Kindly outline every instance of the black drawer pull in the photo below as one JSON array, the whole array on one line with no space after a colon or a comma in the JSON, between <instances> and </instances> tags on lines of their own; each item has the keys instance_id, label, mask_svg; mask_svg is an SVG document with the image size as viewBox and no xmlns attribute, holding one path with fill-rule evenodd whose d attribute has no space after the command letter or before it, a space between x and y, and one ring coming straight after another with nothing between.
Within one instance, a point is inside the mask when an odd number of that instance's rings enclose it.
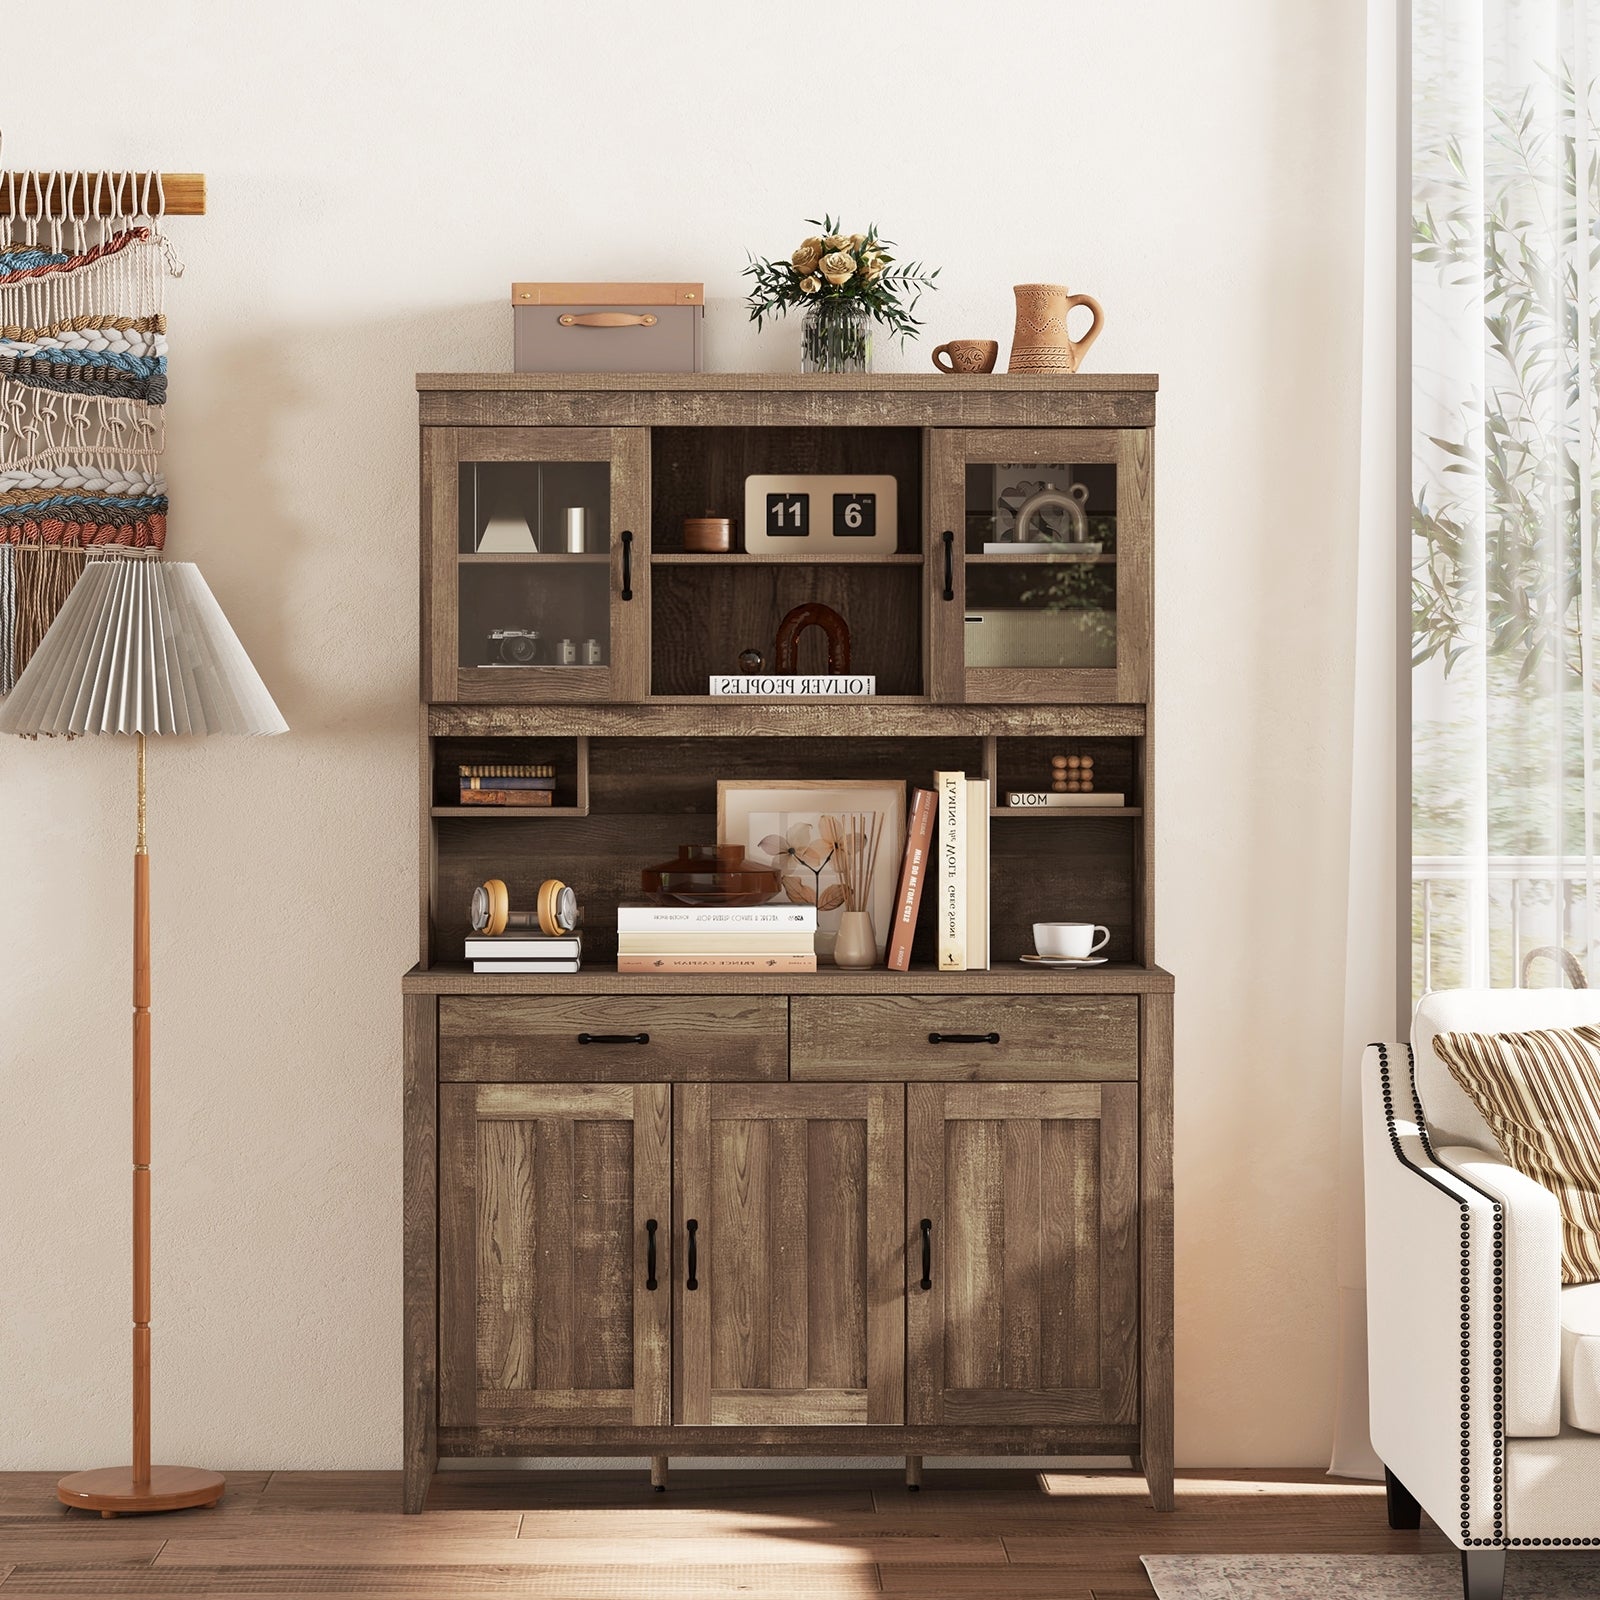
<instances>
[{"instance_id":1,"label":"black drawer pull","mask_svg":"<svg viewBox=\"0 0 1600 1600\"><path fill-rule=\"evenodd\" d=\"M656 1271L656 1236L658 1228L657 1219L651 1218L646 1221L647 1243L647 1274L645 1286L648 1291L655 1291L658 1286Z\"/></svg>"},{"instance_id":2,"label":"black drawer pull","mask_svg":"<svg viewBox=\"0 0 1600 1600\"><path fill-rule=\"evenodd\" d=\"M931 1241L932 1221L928 1217L920 1220L922 1260L922 1275L920 1284L921 1290L928 1291L932 1288L931 1267Z\"/></svg>"},{"instance_id":3,"label":"black drawer pull","mask_svg":"<svg viewBox=\"0 0 1600 1600\"><path fill-rule=\"evenodd\" d=\"M647 1031L635 1034L592 1034L585 1032L577 1035L577 1043L581 1045L602 1044L633 1044L644 1045L650 1043L650 1036Z\"/></svg>"},{"instance_id":4,"label":"black drawer pull","mask_svg":"<svg viewBox=\"0 0 1600 1600\"><path fill-rule=\"evenodd\" d=\"M699 1288L697 1274L697 1243L698 1221L690 1218L686 1223L688 1239L686 1290L693 1291Z\"/></svg>"},{"instance_id":5,"label":"black drawer pull","mask_svg":"<svg viewBox=\"0 0 1600 1600\"><path fill-rule=\"evenodd\" d=\"M627 603L633 599L631 579L631 549L633 538L632 530L623 530L620 535L622 546L622 585L620 598Z\"/></svg>"},{"instance_id":6,"label":"black drawer pull","mask_svg":"<svg viewBox=\"0 0 1600 1600\"><path fill-rule=\"evenodd\" d=\"M945 1044L986 1044L995 1045L1000 1043L1000 1035L997 1031L981 1034L949 1034L930 1031L927 1042L934 1045Z\"/></svg>"},{"instance_id":7,"label":"black drawer pull","mask_svg":"<svg viewBox=\"0 0 1600 1600\"><path fill-rule=\"evenodd\" d=\"M944 575L943 598L947 603L955 599L953 551L954 534L952 530L945 530L942 535L944 560Z\"/></svg>"}]
</instances>

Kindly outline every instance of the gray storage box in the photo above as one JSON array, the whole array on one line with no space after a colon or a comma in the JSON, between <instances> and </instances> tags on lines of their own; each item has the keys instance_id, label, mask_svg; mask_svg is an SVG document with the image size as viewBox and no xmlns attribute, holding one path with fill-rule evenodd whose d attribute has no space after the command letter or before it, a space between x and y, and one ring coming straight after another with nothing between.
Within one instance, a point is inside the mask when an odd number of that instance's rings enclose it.
<instances>
[{"instance_id":1,"label":"gray storage box","mask_svg":"<svg viewBox=\"0 0 1600 1600\"><path fill-rule=\"evenodd\" d=\"M695 283L648 284L516 283L512 289L514 329L514 372L564 372L693 373L702 371L703 284Z\"/></svg>"}]
</instances>

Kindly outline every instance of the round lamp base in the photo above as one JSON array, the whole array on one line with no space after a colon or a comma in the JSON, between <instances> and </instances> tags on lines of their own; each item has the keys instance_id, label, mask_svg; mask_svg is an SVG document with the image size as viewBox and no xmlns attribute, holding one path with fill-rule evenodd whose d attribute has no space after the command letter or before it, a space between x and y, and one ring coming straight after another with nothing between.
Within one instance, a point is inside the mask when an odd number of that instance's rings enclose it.
<instances>
[{"instance_id":1,"label":"round lamp base","mask_svg":"<svg viewBox=\"0 0 1600 1600\"><path fill-rule=\"evenodd\" d=\"M136 1486L132 1466L89 1470L68 1475L58 1482L57 1497L66 1506L100 1512L103 1517L160 1512L215 1505L225 1492L225 1476L212 1471L172 1466L152 1466L148 1482Z\"/></svg>"}]
</instances>

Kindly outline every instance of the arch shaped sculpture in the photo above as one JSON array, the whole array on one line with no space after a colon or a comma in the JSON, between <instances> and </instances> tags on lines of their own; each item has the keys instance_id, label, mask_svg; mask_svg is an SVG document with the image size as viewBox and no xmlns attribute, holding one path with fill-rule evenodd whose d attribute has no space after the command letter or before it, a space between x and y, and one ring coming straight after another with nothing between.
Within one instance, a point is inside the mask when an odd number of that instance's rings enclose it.
<instances>
[{"instance_id":1,"label":"arch shaped sculpture","mask_svg":"<svg viewBox=\"0 0 1600 1600\"><path fill-rule=\"evenodd\" d=\"M830 674L841 674L849 671L851 650L850 630L844 618L830 607L819 602L808 602L794 608L784 616L778 627L774 647L774 671L778 674L793 674L796 668L799 636L807 627L820 627L827 640L827 669Z\"/></svg>"}]
</instances>

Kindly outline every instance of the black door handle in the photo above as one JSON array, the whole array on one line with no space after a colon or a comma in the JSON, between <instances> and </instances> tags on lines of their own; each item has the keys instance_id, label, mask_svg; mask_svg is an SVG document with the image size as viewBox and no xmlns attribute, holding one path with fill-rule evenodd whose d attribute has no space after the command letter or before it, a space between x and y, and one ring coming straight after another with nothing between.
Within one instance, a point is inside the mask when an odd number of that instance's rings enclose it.
<instances>
[{"instance_id":1,"label":"black door handle","mask_svg":"<svg viewBox=\"0 0 1600 1600\"><path fill-rule=\"evenodd\" d=\"M602 1044L635 1044L644 1045L649 1043L651 1037L647 1031L636 1034L592 1034L585 1032L577 1035L577 1043L581 1045Z\"/></svg>"},{"instance_id":2,"label":"black door handle","mask_svg":"<svg viewBox=\"0 0 1600 1600\"><path fill-rule=\"evenodd\" d=\"M953 530L945 530L942 535L944 559L944 575L943 598L947 603L955 599L954 588L953 544L954 536Z\"/></svg>"},{"instance_id":3,"label":"black door handle","mask_svg":"<svg viewBox=\"0 0 1600 1600\"><path fill-rule=\"evenodd\" d=\"M928 1291L932 1288L931 1269L931 1242L932 1220L926 1217L920 1220L922 1260L922 1275L920 1284L921 1290Z\"/></svg>"},{"instance_id":4,"label":"black door handle","mask_svg":"<svg viewBox=\"0 0 1600 1600\"><path fill-rule=\"evenodd\" d=\"M626 602L632 600L633 596L631 581L631 548L633 537L631 530L623 530L620 535L622 546L622 578L621 599Z\"/></svg>"},{"instance_id":5,"label":"black door handle","mask_svg":"<svg viewBox=\"0 0 1600 1600\"><path fill-rule=\"evenodd\" d=\"M987 1044L994 1045L1000 1043L1000 1035L997 1031L981 1034L949 1034L930 1031L928 1035L928 1042L935 1045L944 1044Z\"/></svg>"},{"instance_id":6,"label":"black door handle","mask_svg":"<svg viewBox=\"0 0 1600 1600\"><path fill-rule=\"evenodd\" d=\"M690 1218L686 1224L688 1240L686 1289L692 1291L698 1289L697 1266L697 1243L698 1221Z\"/></svg>"},{"instance_id":7,"label":"black door handle","mask_svg":"<svg viewBox=\"0 0 1600 1600\"><path fill-rule=\"evenodd\" d=\"M648 1291L655 1291L658 1286L656 1270L656 1236L658 1228L657 1219L651 1218L646 1221L647 1243L647 1274L645 1286Z\"/></svg>"}]
</instances>

